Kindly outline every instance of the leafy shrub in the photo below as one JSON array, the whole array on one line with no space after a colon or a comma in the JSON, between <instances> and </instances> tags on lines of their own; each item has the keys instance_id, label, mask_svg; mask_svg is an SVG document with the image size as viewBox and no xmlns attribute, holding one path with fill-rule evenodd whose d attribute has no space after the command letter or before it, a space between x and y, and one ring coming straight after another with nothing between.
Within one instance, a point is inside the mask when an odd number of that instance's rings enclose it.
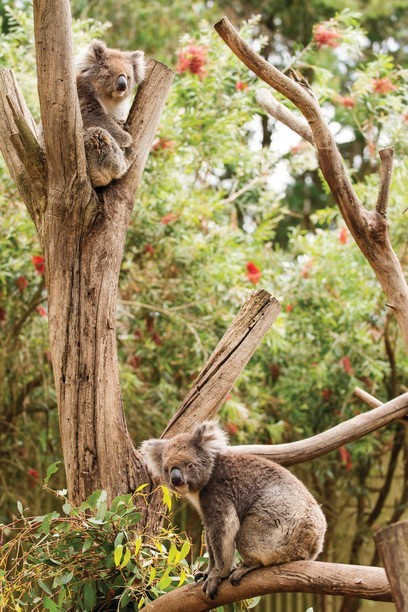
<instances>
[{"instance_id":1,"label":"leafy shrub","mask_svg":"<svg viewBox=\"0 0 408 612\"><path fill-rule=\"evenodd\" d=\"M2 549L0 559L0 583L2 587L2 605L4 609L57 612L79 610L83 611L132 609L136 610L165 592L181 585L192 576L186 558L190 551L190 542L177 533L169 524L156 535L149 535L141 526L142 510L146 507L148 495L142 492L147 485L141 485L135 493L116 497L108 510L105 491L96 491L77 508L66 499L66 490L54 492L63 501L61 512L54 512L41 516L27 517L20 501L17 505L21 516L2 529L6 536L12 534L12 538ZM163 487L163 501L169 508L171 499L167 490Z\"/></svg>"}]
</instances>

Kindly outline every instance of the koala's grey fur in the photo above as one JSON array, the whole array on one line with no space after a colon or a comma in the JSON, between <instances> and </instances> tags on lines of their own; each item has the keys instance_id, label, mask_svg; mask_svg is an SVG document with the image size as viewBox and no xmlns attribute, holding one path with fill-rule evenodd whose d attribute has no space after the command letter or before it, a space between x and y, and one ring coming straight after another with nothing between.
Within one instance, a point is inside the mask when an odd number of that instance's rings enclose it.
<instances>
[{"instance_id":1,"label":"koala's grey fur","mask_svg":"<svg viewBox=\"0 0 408 612\"><path fill-rule=\"evenodd\" d=\"M84 140L88 170L93 186L97 187L108 185L112 180L120 178L129 168L124 151L132 145L132 138L124 128L131 104L130 97L135 86L143 80L145 70L144 55L142 51L124 52L114 49L109 49L103 41L93 40L76 62L77 69L76 82L84 130Z\"/></svg>"},{"instance_id":2,"label":"koala's grey fur","mask_svg":"<svg viewBox=\"0 0 408 612\"><path fill-rule=\"evenodd\" d=\"M260 457L235 453L228 444L226 435L215 422L208 421L197 426L192 434L181 434L167 440L146 440L140 447L153 476L162 480L168 487L185 496L199 512L205 528L209 562L207 571L196 574L195 579L204 578L203 590L209 598L215 599L220 581L227 576L232 584L238 584L244 575L257 567L279 564L296 560L315 559L322 549L326 525L326 520L318 504L303 484L285 468L271 461ZM239 567L231 571L236 547L244 561Z\"/></svg>"}]
</instances>

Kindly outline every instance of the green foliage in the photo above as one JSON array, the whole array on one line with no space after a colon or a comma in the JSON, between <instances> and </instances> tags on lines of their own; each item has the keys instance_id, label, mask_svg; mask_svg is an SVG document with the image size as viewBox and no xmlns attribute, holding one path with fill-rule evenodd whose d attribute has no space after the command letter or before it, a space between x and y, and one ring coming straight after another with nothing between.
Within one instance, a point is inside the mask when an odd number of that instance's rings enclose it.
<instances>
[{"instance_id":1,"label":"green foliage","mask_svg":"<svg viewBox=\"0 0 408 612\"><path fill-rule=\"evenodd\" d=\"M0 583L2 591L2 605L6 609L35 611L44 609L56 612L79 610L90 612L95 609L132 609L137 610L162 594L181 585L192 577L187 560L190 552L190 543L169 525L156 536L148 535L141 523L142 512L146 509L147 498L141 485L133 495L116 496L108 510L106 491L97 491L78 507L73 506L65 497L66 491L59 491L55 493L63 503L59 510L42 516L28 517L20 501L17 509L21 516L3 528L5 535L12 534L12 539L3 546L0 555Z\"/></svg>"}]
</instances>

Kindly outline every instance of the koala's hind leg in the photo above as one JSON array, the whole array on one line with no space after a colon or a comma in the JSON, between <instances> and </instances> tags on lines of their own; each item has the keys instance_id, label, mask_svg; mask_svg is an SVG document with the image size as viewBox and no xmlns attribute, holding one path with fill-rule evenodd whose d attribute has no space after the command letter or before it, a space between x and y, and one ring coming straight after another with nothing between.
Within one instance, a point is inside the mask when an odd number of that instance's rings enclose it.
<instances>
[{"instance_id":1,"label":"koala's hind leg","mask_svg":"<svg viewBox=\"0 0 408 612\"><path fill-rule=\"evenodd\" d=\"M128 164L122 150L108 132L102 128L88 128L84 134L84 142L87 161L88 172L93 186L98 187L105 186L112 182L112 180L119 179L128 170Z\"/></svg>"},{"instance_id":2,"label":"koala's hind leg","mask_svg":"<svg viewBox=\"0 0 408 612\"><path fill-rule=\"evenodd\" d=\"M260 567L262 567L262 563L256 563L252 565L247 565L243 563L236 568L232 571L229 577L230 583L235 586L239 584L244 576L248 573Z\"/></svg>"}]
</instances>

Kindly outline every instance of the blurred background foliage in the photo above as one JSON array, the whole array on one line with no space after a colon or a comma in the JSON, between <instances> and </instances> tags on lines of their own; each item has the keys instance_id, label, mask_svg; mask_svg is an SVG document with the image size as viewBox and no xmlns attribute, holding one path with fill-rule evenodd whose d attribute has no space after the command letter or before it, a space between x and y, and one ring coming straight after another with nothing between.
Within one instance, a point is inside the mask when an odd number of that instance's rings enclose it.
<instances>
[{"instance_id":1,"label":"blurred background foliage","mask_svg":"<svg viewBox=\"0 0 408 612\"><path fill-rule=\"evenodd\" d=\"M311 436L367 409L351 395L356 384L385 401L407 390L407 361L394 320L373 273L350 236L319 173L313 149L286 128L267 118L255 103L254 93L262 84L231 53L211 27L225 12L259 51L283 71L293 67L309 79L324 108L360 198L369 209L375 205L378 187L378 149L392 142L396 152L389 215L392 242L404 268L407 264L408 116L407 48L408 16L402 1L314 0L310 2L211 2L107 0L103 2L72 0L74 44L77 49L97 36L122 49L140 48L174 68L177 74L137 197L122 265L118 306L118 344L126 419L136 444L147 437L159 435L251 289L264 287L282 302L282 312L227 399L220 416L234 443L278 443ZM58 419L48 347L43 264L34 228L1 159L0 172L0 338L0 522L8 522L18 499L34 513L50 511L53 501L39 492L47 465L60 458ZM297 469L323 505L330 524L324 558L344 562L379 562L371 546L372 530L404 515L408 501L408 452L405 422L401 422ZM0 66L12 67L34 115L38 118L31 3L1 1ZM342 612L357 609L358 603L343 602Z\"/></svg>"}]
</instances>

